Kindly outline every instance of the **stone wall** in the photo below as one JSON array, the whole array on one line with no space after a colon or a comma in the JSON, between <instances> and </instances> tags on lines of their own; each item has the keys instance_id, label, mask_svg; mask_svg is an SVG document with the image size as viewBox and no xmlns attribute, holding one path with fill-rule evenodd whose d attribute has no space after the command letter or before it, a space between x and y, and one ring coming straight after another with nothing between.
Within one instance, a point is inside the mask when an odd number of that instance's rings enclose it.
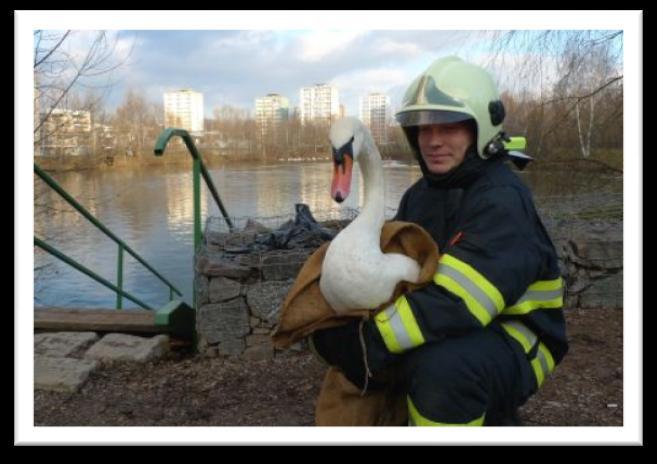
<instances>
[{"instance_id":1,"label":"stone wall","mask_svg":"<svg viewBox=\"0 0 657 464\"><path fill-rule=\"evenodd\" d=\"M246 250L257 238L267 236L271 231L256 222L249 222L241 232L227 233L213 225L221 221L207 221L204 244L195 261L195 273L198 311L196 319L199 351L211 356L241 356L252 359L264 359L287 353L274 351L270 341L270 336L277 322L281 304L305 261L318 248L319 242L312 242L312 247L258 251ZM334 230L344 227L346 221L322 222L328 228ZM297 344L292 350L303 350L304 346Z\"/></svg>"},{"instance_id":2,"label":"stone wall","mask_svg":"<svg viewBox=\"0 0 657 464\"><path fill-rule=\"evenodd\" d=\"M550 224L546 224L559 255L561 268L567 284L565 307L588 309L603 308L623 308L623 222L608 223L578 220Z\"/></svg>"},{"instance_id":3,"label":"stone wall","mask_svg":"<svg viewBox=\"0 0 657 464\"><path fill-rule=\"evenodd\" d=\"M207 221L204 245L196 257L197 326L199 351L209 356L240 356L250 359L264 359L287 354L273 350L269 337L277 323L280 306L302 265L318 246L284 249L250 252L249 247L255 240L272 231L252 221L241 232L227 233L213 226L217 222ZM561 269L567 284L565 307L594 308L622 307L623 262L622 223L610 224L570 221L545 224L559 254ZM344 227L346 221L334 221L323 225L334 230ZM306 349L299 343L293 350Z\"/></svg>"}]
</instances>

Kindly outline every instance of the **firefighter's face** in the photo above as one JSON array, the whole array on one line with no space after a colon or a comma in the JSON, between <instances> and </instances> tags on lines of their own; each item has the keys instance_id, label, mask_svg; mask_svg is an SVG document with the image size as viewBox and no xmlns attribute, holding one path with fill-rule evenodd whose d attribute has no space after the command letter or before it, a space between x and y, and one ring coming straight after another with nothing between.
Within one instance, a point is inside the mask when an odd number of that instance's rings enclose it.
<instances>
[{"instance_id":1,"label":"firefighter's face","mask_svg":"<svg viewBox=\"0 0 657 464\"><path fill-rule=\"evenodd\" d=\"M419 127L418 138L418 142L421 154L430 172L434 174L444 174L454 169L463 162L467 149L474 141L474 135L466 122L424 125Z\"/></svg>"}]
</instances>

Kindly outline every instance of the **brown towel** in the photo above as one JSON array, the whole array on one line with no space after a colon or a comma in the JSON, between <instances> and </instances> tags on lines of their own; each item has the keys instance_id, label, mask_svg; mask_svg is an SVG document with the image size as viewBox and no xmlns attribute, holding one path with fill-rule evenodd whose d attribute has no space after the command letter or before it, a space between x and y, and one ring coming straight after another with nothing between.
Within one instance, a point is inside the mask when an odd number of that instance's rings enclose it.
<instances>
[{"instance_id":1,"label":"brown towel","mask_svg":"<svg viewBox=\"0 0 657 464\"><path fill-rule=\"evenodd\" d=\"M272 342L276 348L283 349L306 337L315 330L342 325L352 318L370 317L398 298L403 293L414 290L431 282L437 268L439 256L438 247L429 234L418 225L399 221L385 223L382 229L380 245L384 252L402 253L416 260L421 266L419 283L400 282L397 286L392 299L378 308L350 312L348 316L338 316L326 301L320 291L319 281L323 259L329 244L324 244L310 256L301 269L282 306L278 325L272 336ZM404 418L399 414L405 414L405 399L389 392L369 392L364 396L360 397L360 391L352 384L336 369L330 368L326 376L317 402L316 417L316 425L400 425Z\"/></svg>"}]
</instances>

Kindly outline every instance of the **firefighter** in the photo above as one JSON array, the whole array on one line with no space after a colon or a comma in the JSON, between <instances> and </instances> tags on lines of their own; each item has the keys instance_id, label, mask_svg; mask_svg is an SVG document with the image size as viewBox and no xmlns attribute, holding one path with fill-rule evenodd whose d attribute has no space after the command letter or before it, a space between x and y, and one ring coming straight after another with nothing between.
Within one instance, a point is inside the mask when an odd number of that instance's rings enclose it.
<instances>
[{"instance_id":1,"label":"firefighter","mask_svg":"<svg viewBox=\"0 0 657 464\"><path fill-rule=\"evenodd\" d=\"M485 69L452 56L438 59L409 85L397 117L424 175L404 193L395 220L413 222L425 228L438 244L441 256L432 284L400 296L394 303L365 322L356 320L339 327L316 331L309 338L311 349L330 365L338 367L358 388L379 389L387 387L377 374L393 368L407 400L409 426L446 426L518 425L517 408L539 389L568 351L563 310L563 284L555 248L535 208L530 191L508 165L509 152L504 149L502 123L506 114L493 78Z\"/></svg>"}]
</instances>

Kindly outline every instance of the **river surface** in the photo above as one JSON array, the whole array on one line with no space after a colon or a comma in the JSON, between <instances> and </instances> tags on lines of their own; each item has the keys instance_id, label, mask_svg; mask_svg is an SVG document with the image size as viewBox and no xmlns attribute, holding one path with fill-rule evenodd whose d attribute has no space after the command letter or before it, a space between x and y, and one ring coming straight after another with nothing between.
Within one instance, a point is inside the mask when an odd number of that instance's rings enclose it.
<instances>
[{"instance_id":1,"label":"river surface","mask_svg":"<svg viewBox=\"0 0 657 464\"><path fill-rule=\"evenodd\" d=\"M183 293L185 302L192 302L193 258L193 205L191 168L182 166L170 166L145 169L54 173L53 177L79 202ZM339 206L328 196L333 167L327 162L229 166L209 170L224 204L237 226L241 228L250 217L274 228L293 217L295 203L306 203L318 220L349 217L363 204L363 194L357 165L352 184L352 194ZM117 266L118 246L36 178L34 182L35 196L35 235L113 283L117 283ZM35 306L49 306L91 308L114 308L116 303L115 293L35 247ZM617 199L622 191L622 180L619 176L581 175L571 172L545 173L535 172L520 175L532 187L538 203L557 201L579 203L609 192ZM160 307L168 301L169 289L126 252L124 259L124 289L152 307ZM421 176L421 170L416 166L387 161L384 165L386 217L392 217L405 190ZM221 215L208 190L203 186L201 197L202 220ZM138 307L133 303L124 299L124 308Z\"/></svg>"}]
</instances>

